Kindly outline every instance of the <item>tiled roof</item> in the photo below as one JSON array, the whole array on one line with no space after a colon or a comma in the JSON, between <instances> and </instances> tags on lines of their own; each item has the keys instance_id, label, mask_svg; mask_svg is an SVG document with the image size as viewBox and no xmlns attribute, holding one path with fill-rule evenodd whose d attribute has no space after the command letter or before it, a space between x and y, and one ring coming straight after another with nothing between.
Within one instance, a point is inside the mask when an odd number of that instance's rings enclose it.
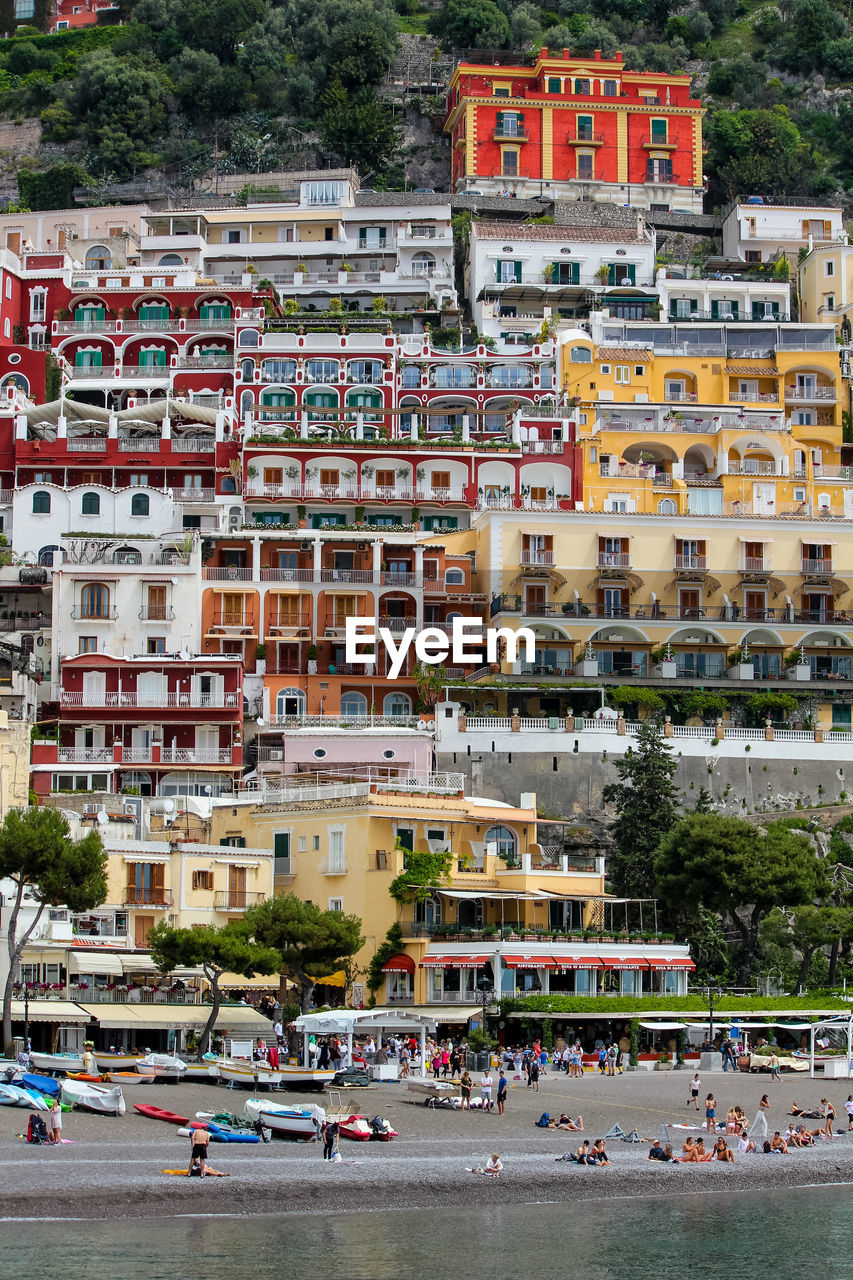
<instances>
[{"instance_id":1,"label":"tiled roof","mask_svg":"<svg viewBox=\"0 0 853 1280\"><path fill-rule=\"evenodd\" d=\"M746 376L778 376L778 370L775 368L769 368L764 365L743 364L725 365L723 371L727 374Z\"/></svg>"},{"instance_id":2,"label":"tiled roof","mask_svg":"<svg viewBox=\"0 0 853 1280\"><path fill-rule=\"evenodd\" d=\"M652 359L651 349L611 347L598 347L598 360L604 360L640 363L650 363Z\"/></svg>"},{"instance_id":3,"label":"tiled roof","mask_svg":"<svg viewBox=\"0 0 853 1280\"><path fill-rule=\"evenodd\" d=\"M607 243L607 242L636 243L640 238L637 233L635 217L633 229L577 225L523 224L513 225L495 222L474 222L478 239L490 240L559 241L563 243L573 241Z\"/></svg>"}]
</instances>

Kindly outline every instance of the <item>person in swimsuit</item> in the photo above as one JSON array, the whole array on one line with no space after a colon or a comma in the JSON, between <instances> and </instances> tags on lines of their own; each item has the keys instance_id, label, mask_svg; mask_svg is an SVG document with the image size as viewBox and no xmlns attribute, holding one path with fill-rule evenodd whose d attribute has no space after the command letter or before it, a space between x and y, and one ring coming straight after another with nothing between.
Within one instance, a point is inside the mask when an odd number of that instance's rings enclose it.
<instances>
[{"instance_id":1,"label":"person in swimsuit","mask_svg":"<svg viewBox=\"0 0 853 1280\"><path fill-rule=\"evenodd\" d=\"M188 1177L192 1174L194 1167L198 1166L200 1175L203 1179L206 1175L206 1166L210 1136L209 1131L205 1129L193 1129L190 1138L192 1145L190 1163L187 1171Z\"/></svg>"}]
</instances>

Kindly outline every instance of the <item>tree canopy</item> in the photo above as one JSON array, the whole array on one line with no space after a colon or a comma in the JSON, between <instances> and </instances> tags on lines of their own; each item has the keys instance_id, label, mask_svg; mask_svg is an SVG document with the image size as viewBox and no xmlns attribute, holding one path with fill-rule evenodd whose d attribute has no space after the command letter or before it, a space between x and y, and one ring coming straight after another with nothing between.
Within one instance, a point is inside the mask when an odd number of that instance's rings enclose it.
<instances>
[{"instance_id":1,"label":"tree canopy","mask_svg":"<svg viewBox=\"0 0 853 1280\"><path fill-rule=\"evenodd\" d=\"M660 728L649 722L639 725L634 743L614 765L620 780L603 787L603 800L616 808L616 817L610 826L615 848L609 860L609 876L616 891L627 896L650 898L655 894L655 855L661 839L676 821L679 792L673 782L677 767L670 744Z\"/></svg>"},{"instance_id":2,"label":"tree canopy","mask_svg":"<svg viewBox=\"0 0 853 1280\"><path fill-rule=\"evenodd\" d=\"M177 967L201 966L210 986L211 996L211 1011L200 1040L199 1052L201 1056L207 1051L221 1005L220 979L225 972L249 978L259 975L276 974L280 967L280 957L277 951L256 941L244 920L234 920L220 927L212 926L174 928L161 920L149 933L148 940L154 961L161 973L168 973Z\"/></svg>"},{"instance_id":3,"label":"tree canopy","mask_svg":"<svg viewBox=\"0 0 853 1280\"><path fill-rule=\"evenodd\" d=\"M107 894L107 859L99 833L93 831L76 841L71 839L69 826L62 814L52 808L30 808L25 810L10 809L0 827L0 879L10 879L14 886L7 935L9 966L3 1000L3 1039L5 1047L11 1043L11 1004L13 984L17 981L21 952L46 907L65 905L74 913L89 911L104 901ZM38 905L30 924L18 934L18 921L25 891Z\"/></svg>"},{"instance_id":4,"label":"tree canopy","mask_svg":"<svg viewBox=\"0 0 853 1280\"><path fill-rule=\"evenodd\" d=\"M249 908L244 919L259 944L275 949L279 957L279 971L283 978L288 978L299 987L301 1009L305 1010L317 980L336 971L362 947L364 940L361 934L361 920L356 916L337 911L325 910L290 893L264 902Z\"/></svg>"},{"instance_id":5,"label":"tree canopy","mask_svg":"<svg viewBox=\"0 0 853 1280\"><path fill-rule=\"evenodd\" d=\"M770 823L763 830L741 819L699 812L680 819L662 840L654 864L657 892L665 904L688 910L702 906L718 911L739 937L739 983L749 984L761 920L775 907L784 905L789 908L812 902L827 886L827 865L818 858L809 839L779 823Z\"/></svg>"}]
</instances>

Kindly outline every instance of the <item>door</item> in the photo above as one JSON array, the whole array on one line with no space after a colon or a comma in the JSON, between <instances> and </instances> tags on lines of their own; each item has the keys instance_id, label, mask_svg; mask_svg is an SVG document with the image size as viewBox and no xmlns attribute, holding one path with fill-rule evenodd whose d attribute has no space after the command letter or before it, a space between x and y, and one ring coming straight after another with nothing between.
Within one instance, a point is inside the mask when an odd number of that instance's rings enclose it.
<instances>
[{"instance_id":1,"label":"door","mask_svg":"<svg viewBox=\"0 0 853 1280\"><path fill-rule=\"evenodd\" d=\"M139 915L137 914L134 919L134 944L137 949L143 949L147 947L148 934L153 928L155 924L155 917L152 915Z\"/></svg>"},{"instance_id":2,"label":"door","mask_svg":"<svg viewBox=\"0 0 853 1280\"><path fill-rule=\"evenodd\" d=\"M681 618L695 618L701 616L701 595L699 590L687 589L681 589L679 592L679 607Z\"/></svg>"},{"instance_id":3,"label":"door","mask_svg":"<svg viewBox=\"0 0 853 1280\"><path fill-rule=\"evenodd\" d=\"M753 506L755 515L770 515L775 514L775 485L766 483L753 483Z\"/></svg>"},{"instance_id":4,"label":"door","mask_svg":"<svg viewBox=\"0 0 853 1280\"><path fill-rule=\"evenodd\" d=\"M623 617L627 612L622 588L604 588L602 594L602 602L604 615L608 617Z\"/></svg>"},{"instance_id":5,"label":"door","mask_svg":"<svg viewBox=\"0 0 853 1280\"><path fill-rule=\"evenodd\" d=\"M105 690L106 674L102 672L85 672L83 678L83 705L89 706L104 705L105 701Z\"/></svg>"},{"instance_id":6,"label":"door","mask_svg":"<svg viewBox=\"0 0 853 1280\"><path fill-rule=\"evenodd\" d=\"M147 620L166 620L166 585L150 585L147 592Z\"/></svg>"},{"instance_id":7,"label":"door","mask_svg":"<svg viewBox=\"0 0 853 1280\"><path fill-rule=\"evenodd\" d=\"M766 591L747 591L744 593L745 607L745 615L748 620L764 620L766 609Z\"/></svg>"},{"instance_id":8,"label":"door","mask_svg":"<svg viewBox=\"0 0 853 1280\"><path fill-rule=\"evenodd\" d=\"M245 909L247 904L246 887L247 868L231 865L228 872L228 905L230 909Z\"/></svg>"},{"instance_id":9,"label":"door","mask_svg":"<svg viewBox=\"0 0 853 1280\"><path fill-rule=\"evenodd\" d=\"M219 754L219 727L207 726L198 726L195 732L195 758L198 763L217 763Z\"/></svg>"},{"instance_id":10,"label":"door","mask_svg":"<svg viewBox=\"0 0 853 1280\"><path fill-rule=\"evenodd\" d=\"M222 610L221 625L232 626L242 626L244 622L243 606L244 600L242 593L223 593L222 600Z\"/></svg>"},{"instance_id":11,"label":"door","mask_svg":"<svg viewBox=\"0 0 853 1280\"><path fill-rule=\"evenodd\" d=\"M144 707L164 706L166 699L166 677L158 673L141 673L137 678L137 706Z\"/></svg>"},{"instance_id":12,"label":"door","mask_svg":"<svg viewBox=\"0 0 853 1280\"><path fill-rule=\"evenodd\" d=\"M535 614L544 615L546 608L546 596L547 590L545 585L527 585L525 589L525 611L529 614Z\"/></svg>"}]
</instances>

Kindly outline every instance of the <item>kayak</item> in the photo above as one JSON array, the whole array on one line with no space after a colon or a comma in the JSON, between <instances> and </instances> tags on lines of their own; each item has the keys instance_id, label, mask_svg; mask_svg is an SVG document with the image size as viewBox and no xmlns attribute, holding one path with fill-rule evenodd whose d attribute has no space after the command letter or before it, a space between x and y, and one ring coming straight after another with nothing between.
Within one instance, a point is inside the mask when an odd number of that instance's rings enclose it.
<instances>
[{"instance_id":1,"label":"kayak","mask_svg":"<svg viewBox=\"0 0 853 1280\"><path fill-rule=\"evenodd\" d=\"M117 1084L134 1086L147 1082L149 1078L133 1072L111 1071L105 1073L107 1079L113 1083Z\"/></svg>"},{"instance_id":2,"label":"kayak","mask_svg":"<svg viewBox=\"0 0 853 1280\"><path fill-rule=\"evenodd\" d=\"M40 1094L50 1097L59 1097L61 1086L59 1081L51 1077L36 1074L24 1073L22 1079L23 1086Z\"/></svg>"},{"instance_id":3,"label":"kayak","mask_svg":"<svg viewBox=\"0 0 853 1280\"><path fill-rule=\"evenodd\" d=\"M69 1072L66 1078L68 1079L97 1084L102 1084L102 1076L98 1074L93 1074Z\"/></svg>"},{"instance_id":4,"label":"kayak","mask_svg":"<svg viewBox=\"0 0 853 1280\"><path fill-rule=\"evenodd\" d=\"M134 1109L142 1115L147 1117L156 1119L181 1126L189 1124L188 1117L181 1116L168 1110L149 1104L133 1104Z\"/></svg>"},{"instance_id":5,"label":"kayak","mask_svg":"<svg viewBox=\"0 0 853 1280\"><path fill-rule=\"evenodd\" d=\"M224 1143L247 1143L256 1144L260 1142L259 1134L234 1129L229 1126L216 1123L212 1121L207 1121L205 1126L210 1132L212 1141Z\"/></svg>"}]
</instances>

